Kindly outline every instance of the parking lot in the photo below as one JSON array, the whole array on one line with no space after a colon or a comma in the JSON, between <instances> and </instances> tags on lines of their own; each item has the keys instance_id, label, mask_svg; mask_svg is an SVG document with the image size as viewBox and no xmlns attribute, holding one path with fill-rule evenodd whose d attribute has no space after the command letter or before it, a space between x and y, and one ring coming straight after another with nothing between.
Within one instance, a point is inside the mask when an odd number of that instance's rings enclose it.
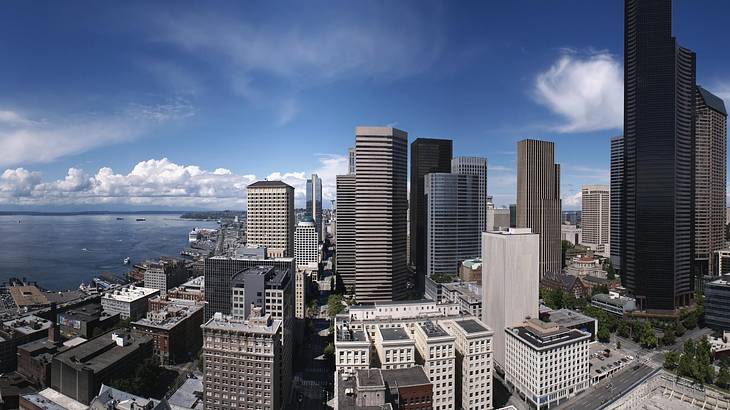
<instances>
[{"instance_id":1,"label":"parking lot","mask_svg":"<svg viewBox=\"0 0 730 410\"><path fill-rule=\"evenodd\" d=\"M595 343L590 346L590 373L593 384L616 373L625 367L634 364L635 356L629 351L622 349L615 349L614 345L599 343Z\"/></svg>"}]
</instances>

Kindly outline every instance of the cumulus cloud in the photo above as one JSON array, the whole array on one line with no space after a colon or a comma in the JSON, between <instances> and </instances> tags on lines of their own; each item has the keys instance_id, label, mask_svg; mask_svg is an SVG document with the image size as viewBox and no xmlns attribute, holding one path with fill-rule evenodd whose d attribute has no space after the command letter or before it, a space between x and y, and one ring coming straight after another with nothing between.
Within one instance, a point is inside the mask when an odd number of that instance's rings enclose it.
<instances>
[{"instance_id":1,"label":"cumulus cloud","mask_svg":"<svg viewBox=\"0 0 730 410\"><path fill-rule=\"evenodd\" d=\"M563 209L580 209L582 205L582 191L577 191L579 192L569 193L563 194L562 199L562 205Z\"/></svg>"},{"instance_id":2,"label":"cumulus cloud","mask_svg":"<svg viewBox=\"0 0 730 410\"><path fill-rule=\"evenodd\" d=\"M174 100L154 105L132 104L117 112L104 115L86 115L67 119L36 121L28 119L13 111L0 111L0 124L5 124L0 130L0 145L3 149L3 154L0 158L0 166L49 162L64 156L81 153L98 147L136 139L148 133L164 123L189 117L195 113L192 106L183 100Z\"/></svg>"},{"instance_id":3,"label":"cumulus cloud","mask_svg":"<svg viewBox=\"0 0 730 410\"><path fill-rule=\"evenodd\" d=\"M176 208L244 209L246 202L246 187L258 179L252 174L237 174L228 169L220 168L210 171L195 165L178 164L166 158L140 161L127 173L119 173L108 167L101 167L93 176L78 168L70 168L64 178L53 181L44 182L40 173L20 168L5 170L0 176L0 204L27 205L77 205L122 204L137 206L166 206ZM325 200L335 199L335 175L347 172L347 158L343 156L320 155L319 166L310 172L299 171L271 173L266 179L284 181L295 188L297 206L304 206L306 180L311 173L316 173L323 179L323 196Z\"/></svg>"},{"instance_id":4,"label":"cumulus cloud","mask_svg":"<svg viewBox=\"0 0 730 410\"><path fill-rule=\"evenodd\" d=\"M533 92L536 101L549 109L555 114L563 118L564 122L556 127L557 131L566 133L583 132L621 128L623 119L623 71L621 63L613 56L605 52L582 56L567 50L550 68L538 74L535 80Z\"/></svg>"}]
</instances>

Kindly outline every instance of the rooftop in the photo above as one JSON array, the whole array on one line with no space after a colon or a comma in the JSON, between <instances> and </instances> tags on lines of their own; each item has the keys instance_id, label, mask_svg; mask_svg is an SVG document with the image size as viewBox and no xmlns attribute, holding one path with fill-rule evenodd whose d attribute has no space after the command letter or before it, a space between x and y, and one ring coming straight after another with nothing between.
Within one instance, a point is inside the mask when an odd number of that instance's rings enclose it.
<instances>
[{"instance_id":1,"label":"rooftop","mask_svg":"<svg viewBox=\"0 0 730 410\"><path fill-rule=\"evenodd\" d=\"M45 410L84 410L89 408L89 407L51 388L47 388L37 393L33 394L24 395L23 398L39 408Z\"/></svg>"},{"instance_id":2,"label":"rooftop","mask_svg":"<svg viewBox=\"0 0 730 410\"><path fill-rule=\"evenodd\" d=\"M168 400L168 403L172 406L179 406L187 409L200 410L204 409L202 396L203 390L203 380L199 378L188 378L175 392Z\"/></svg>"},{"instance_id":3,"label":"rooftop","mask_svg":"<svg viewBox=\"0 0 730 410\"><path fill-rule=\"evenodd\" d=\"M358 387L384 387L384 380L380 369L361 369L356 371L356 379Z\"/></svg>"},{"instance_id":4,"label":"rooftop","mask_svg":"<svg viewBox=\"0 0 730 410\"><path fill-rule=\"evenodd\" d=\"M489 329L481 323L474 319L467 319L465 320L455 321L454 323L460 327L468 334L478 333L485 332L489 332Z\"/></svg>"},{"instance_id":5,"label":"rooftop","mask_svg":"<svg viewBox=\"0 0 730 410\"><path fill-rule=\"evenodd\" d=\"M280 331L282 325L281 320L274 320L268 315L260 320L251 320L251 315L248 320L235 318L231 316L215 314L212 318L207 321L203 326L203 330L213 330L232 331L272 335Z\"/></svg>"},{"instance_id":6,"label":"rooftop","mask_svg":"<svg viewBox=\"0 0 730 410\"><path fill-rule=\"evenodd\" d=\"M102 295L102 299L111 299L123 302L131 302L160 293L158 289L147 288L131 285L118 289L116 289L106 292Z\"/></svg>"},{"instance_id":7,"label":"rooftop","mask_svg":"<svg viewBox=\"0 0 730 410\"><path fill-rule=\"evenodd\" d=\"M42 306L50 304L47 298L35 285L27 285L23 286L12 286L8 289L13 300L18 307L35 306Z\"/></svg>"},{"instance_id":8,"label":"rooftop","mask_svg":"<svg viewBox=\"0 0 730 410\"><path fill-rule=\"evenodd\" d=\"M420 327L423 331L428 337L440 337L451 336L446 332L445 332L441 326L431 321L427 321L420 325Z\"/></svg>"},{"instance_id":9,"label":"rooftop","mask_svg":"<svg viewBox=\"0 0 730 410\"><path fill-rule=\"evenodd\" d=\"M205 277L203 276L198 276L182 284L181 287L188 288L204 288L205 281Z\"/></svg>"},{"instance_id":10,"label":"rooftop","mask_svg":"<svg viewBox=\"0 0 730 410\"><path fill-rule=\"evenodd\" d=\"M57 355L53 360L58 360L73 368L90 370L94 372L100 371L117 362L125 359L129 355L136 351L140 346L151 341L149 336L138 335L131 338L129 331L120 329L116 329L69 349L64 352ZM128 344L124 345L120 345L117 340L113 339L113 334L123 338L127 338Z\"/></svg>"},{"instance_id":11,"label":"rooftop","mask_svg":"<svg viewBox=\"0 0 730 410\"><path fill-rule=\"evenodd\" d=\"M7 321L2 323L2 327L5 329L12 329L17 332L24 335L39 332L46 332L52 326L52 322L34 315L28 315L17 319Z\"/></svg>"},{"instance_id":12,"label":"rooftop","mask_svg":"<svg viewBox=\"0 0 730 410\"><path fill-rule=\"evenodd\" d=\"M705 103L707 105L711 108L727 116L727 112L722 98L716 96L697 84L697 89Z\"/></svg>"},{"instance_id":13,"label":"rooftop","mask_svg":"<svg viewBox=\"0 0 730 410\"><path fill-rule=\"evenodd\" d=\"M202 311L205 305L199 304L184 305L174 304L165 305L159 310L147 312L146 317L131 323L134 325L166 330L172 329L190 317L197 312Z\"/></svg>"},{"instance_id":14,"label":"rooftop","mask_svg":"<svg viewBox=\"0 0 730 410\"><path fill-rule=\"evenodd\" d=\"M336 337L338 342L348 342L352 341L357 342L363 342L367 341L366 335L363 331L359 330L354 330L345 325L342 325L337 327Z\"/></svg>"},{"instance_id":15,"label":"rooftop","mask_svg":"<svg viewBox=\"0 0 730 410\"><path fill-rule=\"evenodd\" d=\"M505 330L516 336L524 342L530 345L535 349L539 350L548 349L560 345L574 342L590 338L590 334L579 330L566 328L552 323L548 323L535 319L531 319L518 326L509 327Z\"/></svg>"},{"instance_id":16,"label":"rooftop","mask_svg":"<svg viewBox=\"0 0 730 410\"><path fill-rule=\"evenodd\" d=\"M255 188L289 188L294 189L291 186L281 181L275 180L269 181L266 180L262 181L258 181L251 184L247 186L248 189Z\"/></svg>"},{"instance_id":17,"label":"rooftop","mask_svg":"<svg viewBox=\"0 0 730 410\"><path fill-rule=\"evenodd\" d=\"M594 322L596 319L593 318L572 310L566 309L559 309L561 310L556 310L549 313L550 322L566 327L571 327L582 324L588 322Z\"/></svg>"},{"instance_id":18,"label":"rooftop","mask_svg":"<svg viewBox=\"0 0 730 410\"><path fill-rule=\"evenodd\" d=\"M482 262L481 258L476 258L474 259L470 259L463 261L463 265L468 268L471 269L477 269L481 267L482 266Z\"/></svg>"},{"instance_id":19,"label":"rooftop","mask_svg":"<svg viewBox=\"0 0 730 410\"><path fill-rule=\"evenodd\" d=\"M65 319L84 321L89 321L97 319L102 315L102 307L100 303L90 303L80 306L79 306L64 313L60 314Z\"/></svg>"},{"instance_id":20,"label":"rooftop","mask_svg":"<svg viewBox=\"0 0 730 410\"><path fill-rule=\"evenodd\" d=\"M709 283L711 285L721 287L726 287L730 286L730 274L725 274L727 275L722 275L720 278L713 281Z\"/></svg>"},{"instance_id":21,"label":"rooftop","mask_svg":"<svg viewBox=\"0 0 730 410\"><path fill-rule=\"evenodd\" d=\"M414 366L409 368L393 369L381 370L383 379L391 390L396 388L416 386L430 385L431 383L422 366Z\"/></svg>"},{"instance_id":22,"label":"rooftop","mask_svg":"<svg viewBox=\"0 0 730 410\"><path fill-rule=\"evenodd\" d=\"M107 410L111 409L118 410L127 410L144 409L149 408L154 410L160 402L157 400L143 398L121 390L116 389L106 385L102 384L98 396L91 401L90 408L94 410Z\"/></svg>"},{"instance_id":23,"label":"rooftop","mask_svg":"<svg viewBox=\"0 0 730 410\"><path fill-rule=\"evenodd\" d=\"M393 328L384 328L378 327L378 331L379 331L384 341L410 340L410 338L404 329L399 327Z\"/></svg>"},{"instance_id":24,"label":"rooftop","mask_svg":"<svg viewBox=\"0 0 730 410\"><path fill-rule=\"evenodd\" d=\"M257 266L246 268L234 274L231 280L233 282L238 281L242 282L245 276L252 275L266 275L266 285L271 286L281 286L286 280L289 274L289 269L282 269L275 266L267 265L260 265Z\"/></svg>"}]
</instances>

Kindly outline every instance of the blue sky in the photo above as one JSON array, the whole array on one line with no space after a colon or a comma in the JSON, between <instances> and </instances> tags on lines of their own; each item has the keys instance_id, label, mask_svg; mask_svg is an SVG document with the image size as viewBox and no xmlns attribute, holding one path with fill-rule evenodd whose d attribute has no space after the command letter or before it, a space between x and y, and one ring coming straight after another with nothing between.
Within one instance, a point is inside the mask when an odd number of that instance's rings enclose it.
<instances>
[{"instance_id":1,"label":"blue sky","mask_svg":"<svg viewBox=\"0 0 730 410\"><path fill-rule=\"evenodd\" d=\"M530 1L502 2L369 1L365 2L86 2L64 3L15 2L4 6L0 24L0 209L33 208L116 209L159 208L243 208L246 185L256 179L280 178L295 186L301 199L306 176L315 171L323 177L326 197L334 197L334 175L345 170L347 147L354 145L354 128L359 125L393 125L408 132L411 140L420 137L453 138L455 154L487 156L489 163L489 191L499 206L511 203L515 196L515 143L523 137L555 140L557 160L562 164L562 191L565 209L576 209L580 184L608 183L609 137L621 133L623 27L622 1ZM698 52L698 83L730 100L730 56L717 40L727 38L725 23L730 7L728 2L675 0L674 32L682 44Z\"/></svg>"}]
</instances>

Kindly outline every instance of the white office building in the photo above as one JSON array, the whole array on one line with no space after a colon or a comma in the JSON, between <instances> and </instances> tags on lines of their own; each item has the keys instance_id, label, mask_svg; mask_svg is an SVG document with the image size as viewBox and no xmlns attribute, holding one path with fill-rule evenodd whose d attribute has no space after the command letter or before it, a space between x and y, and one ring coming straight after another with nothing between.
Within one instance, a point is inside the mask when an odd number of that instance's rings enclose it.
<instances>
[{"instance_id":1,"label":"white office building","mask_svg":"<svg viewBox=\"0 0 730 410\"><path fill-rule=\"evenodd\" d=\"M548 408L559 404L590 387L589 345L591 334L575 329L567 329L556 324L543 322L538 319L532 319L525 322L506 328L504 332L506 336L505 377L507 383L515 388L516 392L535 408Z\"/></svg>"},{"instance_id":2,"label":"white office building","mask_svg":"<svg viewBox=\"0 0 730 410\"><path fill-rule=\"evenodd\" d=\"M415 342L406 331L404 328L400 327L387 328L383 327L378 327L375 334L375 346L382 369L393 369L408 368L415 365Z\"/></svg>"},{"instance_id":3,"label":"white office building","mask_svg":"<svg viewBox=\"0 0 730 410\"><path fill-rule=\"evenodd\" d=\"M337 373L343 372L353 372L359 369L366 369L370 368L370 359L371 341L368 334L362 330L354 330L349 327L347 323L343 323L336 326L335 341L336 349L335 364Z\"/></svg>"},{"instance_id":4,"label":"white office building","mask_svg":"<svg viewBox=\"0 0 730 410\"><path fill-rule=\"evenodd\" d=\"M119 314L122 320L130 319L136 320L144 316L148 310L148 300L151 298L160 294L160 290L130 285L117 289L109 290L102 294L101 299L102 309L110 315Z\"/></svg>"},{"instance_id":5,"label":"white office building","mask_svg":"<svg viewBox=\"0 0 730 410\"><path fill-rule=\"evenodd\" d=\"M605 245L609 243L610 203L610 187L607 185L584 185L582 188L582 202L581 223L583 242L597 252L605 252Z\"/></svg>"},{"instance_id":6,"label":"white office building","mask_svg":"<svg viewBox=\"0 0 730 410\"><path fill-rule=\"evenodd\" d=\"M483 321L489 328L494 330L494 363L503 368L504 364L504 327L524 321L528 317L537 318L539 311L539 235L531 233L530 228L511 228L507 231L483 233L483 254L482 279L483 299L486 304L483 311Z\"/></svg>"},{"instance_id":7,"label":"white office building","mask_svg":"<svg viewBox=\"0 0 730 410\"><path fill-rule=\"evenodd\" d=\"M308 216L305 217L297 226L294 235L294 254L298 268L310 268L316 266L319 262L319 244L318 233L314 221Z\"/></svg>"},{"instance_id":8,"label":"white office building","mask_svg":"<svg viewBox=\"0 0 730 410\"><path fill-rule=\"evenodd\" d=\"M444 322L444 326L455 338L455 345L461 369L460 368L461 380L456 381L461 385L461 409L470 410L493 409L492 400L493 388L492 384L493 364L493 332L477 319L470 318L468 319Z\"/></svg>"},{"instance_id":9,"label":"white office building","mask_svg":"<svg viewBox=\"0 0 730 410\"><path fill-rule=\"evenodd\" d=\"M455 397L456 375L455 368L456 358L455 337L446 332L439 324L429 321L414 327L414 337L417 349L423 363L423 367L433 386L433 410L444 410L455 409Z\"/></svg>"}]
</instances>

